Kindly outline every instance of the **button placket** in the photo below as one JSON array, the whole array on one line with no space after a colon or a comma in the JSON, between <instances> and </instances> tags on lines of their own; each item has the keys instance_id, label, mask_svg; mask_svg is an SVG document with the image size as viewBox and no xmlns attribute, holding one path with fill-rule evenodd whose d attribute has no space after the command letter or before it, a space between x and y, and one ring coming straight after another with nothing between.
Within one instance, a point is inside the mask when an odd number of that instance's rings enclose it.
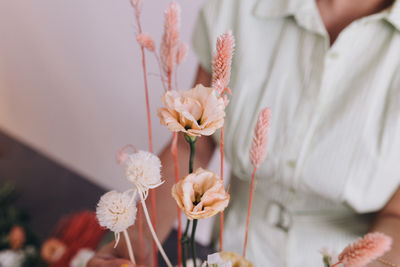
<instances>
[{"instance_id":1,"label":"button placket","mask_svg":"<svg viewBox=\"0 0 400 267\"><path fill-rule=\"evenodd\" d=\"M310 125L304 139L303 144L300 150L298 161L294 174L294 190L297 190L299 187L301 177L304 167L308 152L317 128L319 122L325 108L327 104L329 96L329 90L331 87L332 82L335 78L335 74L337 67L339 55L336 49L330 48L332 49L327 49L323 58L323 66L320 70L319 77L319 94L316 98L315 110L314 110Z\"/></svg>"}]
</instances>

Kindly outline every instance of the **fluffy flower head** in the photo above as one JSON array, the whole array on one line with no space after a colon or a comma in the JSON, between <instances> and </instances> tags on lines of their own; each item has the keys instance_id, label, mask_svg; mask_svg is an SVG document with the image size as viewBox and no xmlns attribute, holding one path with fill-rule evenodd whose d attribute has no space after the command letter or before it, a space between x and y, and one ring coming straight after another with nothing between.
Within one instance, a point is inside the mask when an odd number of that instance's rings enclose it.
<instances>
[{"instance_id":1,"label":"fluffy flower head","mask_svg":"<svg viewBox=\"0 0 400 267\"><path fill-rule=\"evenodd\" d=\"M223 88L227 88L229 84L230 80L232 59L233 54L235 45L235 41L231 31L229 31L217 38L216 52L214 55L212 64L213 70L213 75L212 79L214 86L219 80ZM222 95L223 90L218 92Z\"/></svg>"},{"instance_id":2,"label":"fluffy flower head","mask_svg":"<svg viewBox=\"0 0 400 267\"><path fill-rule=\"evenodd\" d=\"M164 32L160 49L160 53L162 66L165 73L167 74L172 72L176 62L177 47L179 43L179 38L180 32L179 34L180 20L180 7L177 2L173 1L168 6L165 12Z\"/></svg>"},{"instance_id":3,"label":"fluffy flower head","mask_svg":"<svg viewBox=\"0 0 400 267\"><path fill-rule=\"evenodd\" d=\"M25 242L26 238L25 232L23 228L19 226L13 226L10 231L9 236L9 244L11 249L14 250L18 250L22 248Z\"/></svg>"},{"instance_id":4,"label":"fluffy flower head","mask_svg":"<svg viewBox=\"0 0 400 267\"><path fill-rule=\"evenodd\" d=\"M183 211L189 219L198 219L209 218L222 211L226 208L229 202L230 198L229 194L225 192L224 186L218 175L212 172L199 168L193 173L180 180L180 181L172 187L172 194L178 205Z\"/></svg>"},{"instance_id":5,"label":"fluffy flower head","mask_svg":"<svg viewBox=\"0 0 400 267\"><path fill-rule=\"evenodd\" d=\"M177 51L177 58L176 60L177 64L181 64L185 59L187 54L188 48L188 46L184 43L180 43L180 44Z\"/></svg>"},{"instance_id":6,"label":"fluffy flower head","mask_svg":"<svg viewBox=\"0 0 400 267\"><path fill-rule=\"evenodd\" d=\"M127 168L125 170L127 179L134 184L138 188L139 192L143 194L145 199L149 190L157 187L163 183L161 180L161 162L159 158L155 155L149 152L145 151L137 151L139 152L129 155L125 163Z\"/></svg>"},{"instance_id":7,"label":"fluffy flower head","mask_svg":"<svg viewBox=\"0 0 400 267\"><path fill-rule=\"evenodd\" d=\"M265 159L267 150L268 136L267 136L269 128L270 116L270 109L266 108L260 112L255 129L254 137L250 151L250 160L254 167L258 168L261 162Z\"/></svg>"},{"instance_id":8,"label":"fluffy flower head","mask_svg":"<svg viewBox=\"0 0 400 267\"><path fill-rule=\"evenodd\" d=\"M94 251L88 249L82 248L84 249L79 250L76 254L72 259L70 263L70 267L86 267L88 262L92 258L95 253Z\"/></svg>"},{"instance_id":9,"label":"fluffy flower head","mask_svg":"<svg viewBox=\"0 0 400 267\"><path fill-rule=\"evenodd\" d=\"M25 254L23 250L13 251L15 250L1 250L0 253L0 262L2 265L0 266L23 266L23 263L26 255Z\"/></svg>"},{"instance_id":10,"label":"fluffy flower head","mask_svg":"<svg viewBox=\"0 0 400 267\"><path fill-rule=\"evenodd\" d=\"M135 8L140 8L142 3L142 0L132 0L130 1L132 6Z\"/></svg>"},{"instance_id":11,"label":"fluffy flower head","mask_svg":"<svg viewBox=\"0 0 400 267\"><path fill-rule=\"evenodd\" d=\"M339 256L339 261L346 267L362 267L367 265L374 260L380 257L385 253L391 249L392 239L384 234L376 232L374 233L370 233L366 235L360 239L356 242L347 246L342 252Z\"/></svg>"},{"instance_id":12,"label":"fluffy flower head","mask_svg":"<svg viewBox=\"0 0 400 267\"><path fill-rule=\"evenodd\" d=\"M154 52L155 50L155 45L154 41L148 34L142 33L137 35L137 40L140 45L144 47L151 52Z\"/></svg>"},{"instance_id":13,"label":"fluffy flower head","mask_svg":"<svg viewBox=\"0 0 400 267\"><path fill-rule=\"evenodd\" d=\"M119 233L125 230L129 227L134 224L136 216L137 208L132 202L132 198L129 194L125 193L121 193L116 191L110 191L105 194L101 197L96 210L96 213L99 223L101 226L109 229L115 233Z\"/></svg>"},{"instance_id":14,"label":"fluffy flower head","mask_svg":"<svg viewBox=\"0 0 400 267\"><path fill-rule=\"evenodd\" d=\"M235 253L231 252L227 252L223 251L224 252L221 252L209 255L207 260L208 266L227 267L252 267L253 265L248 260L241 256Z\"/></svg>"},{"instance_id":15,"label":"fluffy flower head","mask_svg":"<svg viewBox=\"0 0 400 267\"><path fill-rule=\"evenodd\" d=\"M54 263L60 260L63 256L67 250L67 248L65 244L59 240L55 238L51 238L46 241L45 242L42 246L41 251L41 255L44 260L48 263Z\"/></svg>"},{"instance_id":16,"label":"fluffy flower head","mask_svg":"<svg viewBox=\"0 0 400 267\"><path fill-rule=\"evenodd\" d=\"M162 100L165 107L158 110L158 115L162 124L166 125L171 132L182 132L190 136L198 136L203 135L207 136L212 135L215 131L223 126L225 115L225 104L223 98L218 98L214 89L209 87L205 87L202 85L197 85L195 88L183 91L168 91L163 95Z\"/></svg>"}]
</instances>

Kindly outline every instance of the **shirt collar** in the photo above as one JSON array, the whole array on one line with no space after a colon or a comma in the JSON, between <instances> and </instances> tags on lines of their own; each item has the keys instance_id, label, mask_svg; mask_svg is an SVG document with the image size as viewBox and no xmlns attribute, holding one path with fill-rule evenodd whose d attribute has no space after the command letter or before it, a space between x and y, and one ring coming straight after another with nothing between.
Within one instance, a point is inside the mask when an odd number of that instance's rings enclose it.
<instances>
[{"instance_id":1,"label":"shirt collar","mask_svg":"<svg viewBox=\"0 0 400 267\"><path fill-rule=\"evenodd\" d=\"M399 32L400 30L400 0L396 0L395 2L388 10L386 17L385 17L387 21L391 23Z\"/></svg>"},{"instance_id":2,"label":"shirt collar","mask_svg":"<svg viewBox=\"0 0 400 267\"><path fill-rule=\"evenodd\" d=\"M322 35L326 35L326 31L318 11L315 0L256 0L253 10L253 14L257 17L266 19L270 19L286 17L294 17L298 24L306 29L311 31Z\"/></svg>"},{"instance_id":3,"label":"shirt collar","mask_svg":"<svg viewBox=\"0 0 400 267\"><path fill-rule=\"evenodd\" d=\"M268 19L286 17L292 16L296 19L297 23L306 29L325 36L327 33L319 13L315 0L256 0L253 11L253 13L256 17ZM371 17L385 19L395 27L400 32L400 0L395 0L394 4L389 8L377 14L371 16Z\"/></svg>"}]
</instances>

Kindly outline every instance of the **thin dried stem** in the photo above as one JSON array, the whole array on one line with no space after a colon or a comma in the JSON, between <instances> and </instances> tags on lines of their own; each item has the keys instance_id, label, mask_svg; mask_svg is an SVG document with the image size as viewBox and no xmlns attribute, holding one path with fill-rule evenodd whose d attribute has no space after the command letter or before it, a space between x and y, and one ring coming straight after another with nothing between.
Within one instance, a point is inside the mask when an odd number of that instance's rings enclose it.
<instances>
[{"instance_id":1,"label":"thin dried stem","mask_svg":"<svg viewBox=\"0 0 400 267\"><path fill-rule=\"evenodd\" d=\"M127 230L124 230L123 232L127 246L130 259L133 264L136 264L135 257L134 259L134 255L131 243Z\"/></svg>"},{"instance_id":2,"label":"thin dried stem","mask_svg":"<svg viewBox=\"0 0 400 267\"><path fill-rule=\"evenodd\" d=\"M221 175L220 175L222 182L224 178L224 162L223 164L224 153L223 148L224 150L224 127L221 128L220 137L220 169ZM220 244L219 251L221 252L223 249L223 240L224 222L224 213L223 210L220 214L220 233L219 240Z\"/></svg>"},{"instance_id":3,"label":"thin dried stem","mask_svg":"<svg viewBox=\"0 0 400 267\"><path fill-rule=\"evenodd\" d=\"M163 72L161 61L159 56L155 50L153 53L155 57L158 64L160 74L159 74L160 76L162 85L164 89L164 91L167 91L166 84L165 85L166 81L166 80L162 74Z\"/></svg>"},{"instance_id":4,"label":"thin dried stem","mask_svg":"<svg viewBox=\"0 0 400 267\"><path fill-rule=\"evenodd\" d=\"M142 66L144 82L145 92L146 104L147 116L148 128L149 150L152 154L153 150L152 134L151 117L150 105L149 96L149 89L147 75L147 69L146 62L145 49L143 45L141 45ZM150 193L151 206L151 210L154 227L156 228L156 195L154 190L151 190ZM138 30L138 34L142 34L143 32L140 19L140 5L133 5L135 12L136 23ZM154 263L156 267L158 266L158 259L157 248L153 242L153 251ZM141 244L139 245L144 246L143 239L143 229L141 232L140 229L139 237Z\"/></svg>"},{"instance_id":5,"label":"thin dried stem","mask_svg":"<svg viewBox=\"0 0 400 267\"><path fill-rule=\"evenodd\" d=\"M149 229L158 248L162 256L168 267L172 267L172 265L165 252L156 234L152 224L151 221L150 217L148 213L145 201L142 193L139 193L140 198L143 209L145 216Z\"/></svg>"},{"instance_id":6,"label":"thin dried stem","mask_svg":"<svg viewBox=\"0 0 400 267\"><path fill-rule=\"evenodd\" d=\"M178 153L178 148L177 150L178 142L178 133L174 132L173 134L173 138L171 146L171 152L173 156L174 164L175 179L175 183L179 183L179 174ZM178 226L177 241L178 249L177 253L178 259L178 267L182 266L182 246L181 242L182 232L181 211L178 205L177 207Z\"/></svg>"},{"instance_id":7,"label":"thin dried stem","mask_svg":"<svg viewBox=\"0 0 400 267\"><path fill-rule=\"evenodd\" d=\"M254 167L252 176L251 181L250 192L248 208L246 224L245 235L244 245L243 252L243 257L246 257L247 244L248 238L248 232L252 205L254 193L255 177L255 176L257 169L258 168Z\"/></svg>"}]
</instances>

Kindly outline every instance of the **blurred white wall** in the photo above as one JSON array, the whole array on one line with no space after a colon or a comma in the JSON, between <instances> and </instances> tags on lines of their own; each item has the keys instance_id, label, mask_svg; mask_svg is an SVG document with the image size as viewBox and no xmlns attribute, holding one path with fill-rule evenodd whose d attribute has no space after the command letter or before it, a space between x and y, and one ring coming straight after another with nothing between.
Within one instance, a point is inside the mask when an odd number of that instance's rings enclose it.
<instances>
[{"instance_id":1,"label":"blurred white wall","mask_svg":"<svg viewBox=\"0 0 400 267\"><path fill-rule=\"evenodd\" d=\"M122 169L115 164L115 154L119 148L130 142L139 148L147 149L147 126L145 118L144 92L139 50L135 38L134 18L129 0L37 0L33 1L11 0L0 0L0 125L1 129L84 176L97 184L107 188L126 189L127 184L122 175ZM144 0L142 22L145 31L154 37L158 44L162 34L163 12L170 0ZM160 106L160 97L163 90L158 77L150 76L150 89L155 151L159 152L171 136L164 126L160 126L155 109ZM203 1L195 0L178 1L182 7L182 39L190 44L191 33L198 10ZM191 52L179 73L180 87L187 88L192 84L196 67L196 58ZM157 73L158 69L153 57L149 55L149 73Z\"/></svg>"}]
</instances>

